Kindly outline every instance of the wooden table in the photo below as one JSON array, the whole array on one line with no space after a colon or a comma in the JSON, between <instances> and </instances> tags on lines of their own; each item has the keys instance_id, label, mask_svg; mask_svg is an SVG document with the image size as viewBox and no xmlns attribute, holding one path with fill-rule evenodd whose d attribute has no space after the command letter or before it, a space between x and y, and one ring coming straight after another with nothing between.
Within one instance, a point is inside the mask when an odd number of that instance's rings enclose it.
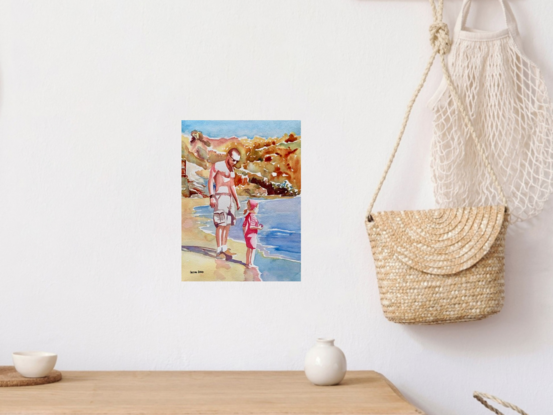
<instances>
[{"instance_id":1,"label":"wooden table","mask_svg":"<svg viewBox=\"0 0 553 415\"><path fill-rule=\"evenodd\" d=\"M329 387L314 386L307 380L303 372L96 372L62 372L63 378L61 382L40 386L0 388L0 414L136 414L231 415L246 414L255 415L349 414L364 415L372 414L391 415L419 415L424 414L405 400L394 386L381 375L372 371L349 372L341 385Z\"/></svg>"}]
</instances>

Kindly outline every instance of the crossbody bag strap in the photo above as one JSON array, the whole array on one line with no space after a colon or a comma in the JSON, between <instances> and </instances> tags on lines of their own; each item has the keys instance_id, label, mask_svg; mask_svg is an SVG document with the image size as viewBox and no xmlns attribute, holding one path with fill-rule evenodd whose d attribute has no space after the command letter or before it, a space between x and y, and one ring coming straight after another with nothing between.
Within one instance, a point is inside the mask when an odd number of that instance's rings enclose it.
<instances>
[{"instance_id":1,"label":"crossbody bag strap","mask_svg":"<svg viewBox=\"0 0 553 415\"><path fill-rule=\"evenodd\" d=\"M506 198L502 188L485 154L481 144L477 136L471 121L450 76L446 61L445 56L451 50L451 42L448 27L442 20L443 10L443 0L437 0L437 5L435 0L429 0L433 13L434 21L430 27L430 40L433 51L424 71L422 78L413 95L408 105L402 124L400 131L390 158L375 192L367 210L366 217L370 223L372 220L371 212L396 154L408 122L412 108L426 80L435 58L439 53L442 68L445 79L453 97L456 105L462 115L463 120L470 133L472 138L490 176L500 195L503 205L507 206Z\"/></svg>"}]
</instances>

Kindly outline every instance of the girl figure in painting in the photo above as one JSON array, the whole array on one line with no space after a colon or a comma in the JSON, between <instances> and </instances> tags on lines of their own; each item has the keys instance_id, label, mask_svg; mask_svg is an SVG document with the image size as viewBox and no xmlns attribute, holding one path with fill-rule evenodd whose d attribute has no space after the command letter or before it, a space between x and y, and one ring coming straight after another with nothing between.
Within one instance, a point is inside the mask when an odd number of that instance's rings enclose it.
<instances>
[{"instance_id":1,"label":"girl figure in painting","mask_svg":"<svg viewBox=\"0 0 553 415\"><path fill-rule=\"evenodd\" d=\"M254 200L250 199L247 203L247 209L245 219L244 218L243 230L247 248L246 259L246 267L250 268L254 267L253 263L257 244L257 232L264 227L259 222L256 216L258 209L258 202Z\"/></svg>"}]
</instances>

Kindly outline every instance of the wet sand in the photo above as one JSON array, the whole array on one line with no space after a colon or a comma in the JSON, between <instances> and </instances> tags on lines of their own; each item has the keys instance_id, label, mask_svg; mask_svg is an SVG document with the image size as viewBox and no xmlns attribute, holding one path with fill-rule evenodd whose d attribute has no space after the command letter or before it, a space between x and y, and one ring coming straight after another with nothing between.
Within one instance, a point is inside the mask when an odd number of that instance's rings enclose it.
<instances>
[{"instance_id":1,"label":"wet sand","mask_svg":"<svg viewBox=\"0 0 553 415\"><path fill-rule=\"evenodd\" d=\"M244 242L228 239L227 245L236 255L222 259L216 259L216 237L200 229L208 219L194 216L194 208L198 206L209 205L209 199L205 198L192 199L182 198L182 281L299 281L301 273L301 263L277 258L266 257L257 249L254 263L264 271L260 272L257 268L249 269L245 267L246 251L246 246Z\"/></svg>"}]
</instances>

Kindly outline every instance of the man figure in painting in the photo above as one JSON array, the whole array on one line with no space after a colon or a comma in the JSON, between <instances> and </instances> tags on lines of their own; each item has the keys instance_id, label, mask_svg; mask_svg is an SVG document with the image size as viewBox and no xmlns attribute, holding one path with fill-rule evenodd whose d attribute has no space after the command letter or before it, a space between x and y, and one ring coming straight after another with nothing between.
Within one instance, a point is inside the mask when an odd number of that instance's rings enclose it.
<instances>
[{"instance_id":1,"label":"man figure in painting","mask_svg":"<svg viewBox=\"0 0 553 415\"><path fill-rule=\"evenodd\" d=\"M211 168L208 183L208 187L210 198L210 206L214 209L213 220L216 228L217 258L226 259L226 256L231 256L236 254L227 247L227 243L230 227L236 224L236 212L240 212L240 207L234 182L235 175L234 168L236 164L240 161L241 156L238 149L232 148L227 153L225 160L214 163ZM215 183L215 190L213 186Z\"/></svg>"}]
</instances>

